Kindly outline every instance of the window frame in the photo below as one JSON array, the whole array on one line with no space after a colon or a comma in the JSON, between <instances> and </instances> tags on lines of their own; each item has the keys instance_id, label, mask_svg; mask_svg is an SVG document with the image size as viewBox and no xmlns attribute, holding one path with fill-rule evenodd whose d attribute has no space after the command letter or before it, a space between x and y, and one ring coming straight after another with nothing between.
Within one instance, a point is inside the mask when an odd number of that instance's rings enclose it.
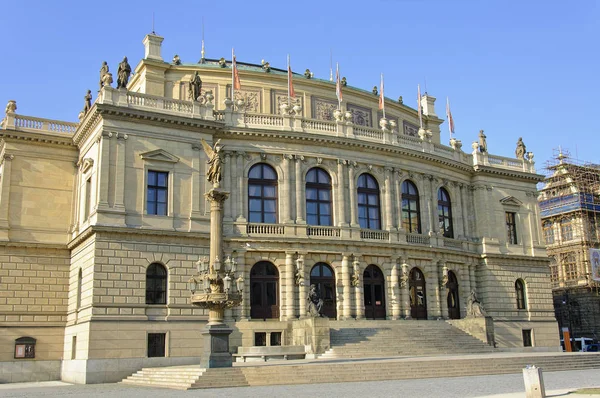
<instances>
[{"instance_id":1,"label":"window frame","mask_svg":"<svg viewBox=\"0 0 600 398\"><path fill-rule=\"evenodd\" d=\"M420 214L420 200L418 188L411 180L404 180L401 185L401 223L403 228L410 233L415 233L422 234ZM416 216L417 227L415 232L413 231L411 219L413 212ZM411 209L411 204L413 201L416 205L416 209ZM408 214L407 223L405 223L404 213ZM411 186L414 189L415 193L411 195L410 190ZM407 207L403 206L406 199L408 205Z\"/></svg>"},{"instance_id":2,"label":"window frame","mask_svg":"<svg viewBox=\"0 0 600 398\"><path fill-rule=\"evenodd\" d=\"M438 221L440 228L444 225L443 232L444 237L453 239L454 237L453 227L452 210L452 204L450 196L448 192L443 186L438 189ZM445 227L447 221L448 228Z\"/></svg>"},{"instance_id":3,"label":"window frame","mask_svg":"<svg viewBox=\"0 0 600 398\"><path fill-rule=\"evenodd\" d=\"M169 343L168 345L169 337L169 332L151 331L153 332L147 332L147 336L146 341L147 341L146 348L147 348L146 355L147 358L165 358L169 356ZM150 355L150 350L151 336L160 336L163 335L163 343L164 345L162 349L162 355Z\"/></svg>"},{"instance_id":4,"label":"window frame","mask_svg":"<svg viewBox=\"0 0 600 398\"><path fill-rule=\"evenodd\" d=\"M358 217L360 228L365 229L381 230L381 203L379 183L375 177L368 173L362 173L357 180L356 188ZM377 218L376 220L369 217L369 209L377 209ZM370 195L376 195L377 206L368 203ZM376 188L368 188L368 184L369 178L372 179L375 184ZM366 208L366 217L360 217L360 208ZM365 195L366 203L361 203L361 194ZM376 221L378 223L377 228L374 228L371 224ZM361 186L361 181L364 176L365 187ZM366 220L366 225L363 225L361 220Z\"/></svg>"},{"instance_id":5,"label":"window frame","mask_svg":"<svg viewBox=\"0 0 600 398\"><path fill-rule=\"evenodd\" d=\"M573 240L574 239L573 232L573 224L571 219L570 219L565 218L560 221L561 237L561 241L564 242L568 242Z\"/></svg>"},{"instance_id":6,"label":"window frame","mask_svg":"<svg viewBox=\"0 0 600 398\"><path fill-rule=\"evenodd\" d=\"M171 172L163 170L152 168L153 169L148 168L146 171L145 190L145 215L164 217L170 215L170 209L169 209L171 202L169 196L171 185ZM150 173L156 173L156 180L158 181L159 174L166 175L166 179L165 186L154 185L150 185ZM165 214L158 214L158 194L159 190L164 191L165 193L165 200L164 204ZM156 189L155 202L155 212L150 212L150 207L149 205L150 201L149 197L149 193L151 189Z\"/></svg>"},{"instance_id":7,"label":"window frame","mask_svg":"<svg viewBox=\"0 0 600 398\"><path fill-rule=\"evenodd\" d=\"M248 171L247 197L248 219L248 223L257 223L278 224L278 173L274 167L267 163L255 163ZM274 201L274 212L269 212L265 213L265 201ZM274 179L264 179L264 171L265 167L271 169L275 177ZM253 211L251 205L251 200L260 200L261 211ZM264 187L274 187L274 197L264 196ZM251 178L250 176L253 170L259 166L261 169L260 174L261 178ZM250 191L252 186L256 187L260 187L260 196L251 196ZM274 222L265 222L265 214L270 214L274 213ZM252 214L260 214L260 221L252 220Z\"/></svg>"},{"instance_id":8,"label":"window frame","mask_svg":"<svg viewBox=\"0 0 600 398\"><path fill-rule=\"evenodd\" d=\"M505 211L505 218L507 237L507 244L518 245L517 230L517 212Z\"/></svg>"},{"instance_id":9,"label":"window frame","mask_svg":"<svg viewBox=\"0 0 600 398\"><path fill-rule=\"evenodd\" d=\"M515 281L514 289L515 288L516 299L517 309L520 310L526 310L527 308L527 299L526 290L525 292L526 287L525 282L520 278Z\"/></svg>"},{"instance_id":10,"label":"window frame","mask_svg":"<svg viewBox=\"0 0 600 398\"><path fill-rule=\"evenodd\" d=\"M168 275L169 273L167 267L162 264L157 262L152 262L146 269L146 276L145 280L146 284L145 291L145 305L166 305L168 301ZM164 271L164 275L149 275L152 266L152 269L161 269ZM150 292L149 284L149 280L156 280L161 281L160 286L153 282L153 288ZM162 295L163 293L164 300L159 300L156 298L159 288L163 288ZM149 293L152 293L153 300L149 300Z\"/></svg>"},{"instance_id":11,"label":"window frame","mask_svg":"<svg viewBox=\"0 0 600 398\"><path fill-rule=\"evenodd\" d=\"M307 172L305 177L306 181L305 185L306 219L308 225L327 226L333 226L333 213L332 190L332 180L330 174L325 170L319 167L313 167ZM326 224L321 223L321 205L329 205L330 214L328 215L330 223ZM309 214L309 203L315 203L317 214ZM320 199L320 191L327 191L329 199L325 200ZM309 182L309 175L311 172L315 172L315 178L316 182ZM309 195L308 194L309 190L315 190L315 199L308 199ZM327 183L323 183L319 182L320 178L320 175L325 175L329 182ZM308 218L312 216L316 217L316 223L310 223Z\"/></svg>"},{"instance_id":12,"label":"window frame","mask_svg":"<svg viewBox=\"0 0 600 398\"><path fill-rule=\"evenodd\" d=\"M544 239L546 245L550 245L555 243L554 224L552 221L545 221L542 226L543 227L543 231Z\"/></svg>"}]
</instances>

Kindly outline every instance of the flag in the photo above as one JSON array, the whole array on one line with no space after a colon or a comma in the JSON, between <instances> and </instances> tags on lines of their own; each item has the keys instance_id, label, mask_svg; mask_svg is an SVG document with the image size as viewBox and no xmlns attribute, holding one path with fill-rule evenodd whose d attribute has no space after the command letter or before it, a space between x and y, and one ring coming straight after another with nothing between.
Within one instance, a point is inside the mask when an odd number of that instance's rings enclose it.
<instances>
[{"instance_id":1,"label":"flag","mask_svg":"<svg viewBox=\"0 0 600 398\"><path fill-rule=\"evenodd\" d=\"M295 93L293 85L293 79L291 67L289 60L289 55L288 57L288 97L296 98L295 97Z\"/></svg>"},{"instance_id":2,"label":"flag","mask_svg":"<svg viewBox=\"0 0 600 398\"><path fill-rule=\"evenodd\" d=\"M447 102L446 111L448 123L449 130L451 138L452 138L452 134L454 134L454 123L452 115L450 109L449 100L447 96Z\"/></svg>"},{"instance_id":3,"label":"flag","mask_svg":"<svg viewBox=\"0 0 600 398\"><path fill-rule=\"evenodd\" d=\"M423 127L422 118L421 98L420 87L420 85L418 85L418 115L420 126L421 129Z\"/></svg>"},{"instance_id":4,"label":"flag","mask_svg":"<svg viewBox=\"0 0 600 398\"><path fill-rule=\"evenodd\" d=\"M340 79L339 68L339 64L336 64L336 96L338 100L338 103L341 104L342 100L342 87Z\"/></svg>"},{"instance_id":5,"label":"flag","mask_svg":"<svg viewBox=\"0 0 600 398\"><path fill-rule=\"evenodd\" d=\"M233 48L232 51L232 69L233 89L236 90L240 90L241 88L241 84L238 69L237 70L236 58L234 54L233 56Z\"/></svg>"},{"instance_id":6,"label":"flag","mask_svg":"<svg viewBox=\"0 0 600 398\"><path fill-rule=\"evenodd\" d=\"M384 87L383 74L381 74L380 92L379 103L379 108L380 110L384 110L385 106L384 101Z\"/></svg>"}]
</instances>

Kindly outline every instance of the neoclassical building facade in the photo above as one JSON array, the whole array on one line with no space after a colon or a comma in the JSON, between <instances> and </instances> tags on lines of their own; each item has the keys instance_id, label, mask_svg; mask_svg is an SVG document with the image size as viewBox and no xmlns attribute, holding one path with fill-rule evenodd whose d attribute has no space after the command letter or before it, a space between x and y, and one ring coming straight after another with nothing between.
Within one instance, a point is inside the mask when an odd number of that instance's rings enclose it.
<instances>
[{"instance_id":1,"label":"neoclassical building facade","mask_svg":"<svg viewBox=\"0 0 600 398\"><path fill-rule=\"evenodd\" d=\"M145 56L137 65L126 90L104 85L77 124L20 115L11 101L2 122L0 202L0 360L9 370L3 381L59 378L80 383L116 381L145 366L195 363L202 352L201 331L208 313L190 304L189 282L209 255L210 212L207 199L207 158L199 141L223 145L222 188L229 192L222 222L226 262L243 277L243 304L225 312L226 320L234 329L231 346L291 344L295 320L306 317L308 286L315 284L324 300L323 312L331 319L445 320L466 318L468 298L473 290L493 322L496 344L499 348L556 350L559 345L545 248L541 237L536 185L542 177L535 172L533 161L494 156L473 143L465 153L459 140L443 145L433 96L422 96L423 128L416 110L396 101L386 100L386 121L382 123L376 94L345 85L342 109L338 110L335 83L294 74L295 96L288 105L287 72L265 66L237 63L242 85L231 100L231 63L209 59L199 63L165 62L161 55L162 37L149 34L144 40ZM197 70L204 84L197 102L188 97L189 81Z\"/></svg>"}]
</instances>

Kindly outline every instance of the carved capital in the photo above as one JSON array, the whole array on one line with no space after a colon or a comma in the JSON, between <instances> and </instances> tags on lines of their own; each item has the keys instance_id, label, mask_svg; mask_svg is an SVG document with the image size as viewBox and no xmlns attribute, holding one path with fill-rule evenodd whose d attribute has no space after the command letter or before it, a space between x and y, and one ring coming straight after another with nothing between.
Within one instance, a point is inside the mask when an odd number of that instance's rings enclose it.
<instances>
[{"instance_id":1,"label":"carved capital","mask_svg":"<svg viewBox=\"0 0 600 398\"><path fill-rule=\"evenodd\" d=\"M317 157L316 160L317 165L321 165L323 162L323 158L321 157Z\"/></svg>"},{"instance_id":2,"label":"carved capital","mask_svg":"<svg viewBox=\"0 0 600 398\"><path fill-rule=\"evenodd\" d=\"M302 155L294 155L294 157L296 161L297 162L301 162L305 160L305 157Z\"/></svg>"},{"instance_id":3,"label":"carved capital","mask_svg":"<svg viewBox=\"0 0 600 398\"><path fill-rule=\"evenodd\" d=\"M288 161L293 159L293 155L291 154L283 154L282 157L284 161Z\"/></svg>"},{"instance_id":4,"label":"carved capital","mask_svg":"<svg viewBox=\"0 0 600 398\"><path fill-rule=\"evenodd\" d=\"M358 163L356 161L352 161L348 160L347 163L347 164L349 168L354 168L355 170L358 166Z\"/></svg>"},{"instance_id":5,"label":"carved capital","mask_svg":"<svg viewBox=\"0 0 600 398\"><path fill-rule=\"evenodd\" d=\"M235 155L238 157L242 157L246 156L246 152L244 151L235 151Z\"/></svg>"},{"instance_id":6,"label":"carved capital","mask_svg":"<svg viewBox=\"0 0 600 398\"><path fill-rule=\"evenodd\" d=\"M394 172L394 168L389 166L385 166L384 169L385 172L390 173L390 174Z\"/></svg>"},{"instance_id":7,"label":"carved capital","mask_svg":"<svg viewBox=\"0 0 600 398\"><path fill-rule=\"evenodd\" d=\"M345 165L347 162L346 160L342 159L337 159L337 164L341 165Z\"/></svg>"},{"instance_id":8,"label":"carved capital","mask_svg":"<svg viewBox=\"0 0 600 398\"><path fill-rule=\"evenodd\" d=\"M115 137L118 139L122 140L126 140L128 139L128 135L124 133L117 133L119 132L115 133Z\"/></svg>"},{"instance_id":9,"label":"carved capital","mask_svg":"<svg viewBox=\"0 0 600 398\"><path fill-rule=\"evenodd\" d=\"M9 161L14 159L14 155L12 154L4 154L3 159L5 160L9 160Z\"/></svg>"}]
</instances>

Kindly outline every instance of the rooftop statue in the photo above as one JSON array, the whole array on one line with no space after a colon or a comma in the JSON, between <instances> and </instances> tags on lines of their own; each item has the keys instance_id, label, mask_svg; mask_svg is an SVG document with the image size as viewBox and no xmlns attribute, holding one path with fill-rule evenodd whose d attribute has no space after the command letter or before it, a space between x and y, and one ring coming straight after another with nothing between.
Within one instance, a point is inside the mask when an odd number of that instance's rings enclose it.
<instances>
[{"instance_id":1,"label":"rooftop statue","mask_svg":"<svg viewBox=\"0 0 600 398\"><path fill-rule=\"evenodd\" d=\"M372 92L374 95L378 95L378 90L377 86L374 86Z\"/></svg>"},{"instance_id":2,"label":"rooftop statue","mask_svg":"<svg viewBox=\"0 0 600 398\"><path fill-rule=\"evenodd\" d=\"M202 81L199 75L198 71L196 71L191 77L188 86L188 94L191 100L193 101L197 101L201 94L202 85Z\"/></svg>"},{"instance_id":3,"label":"rooftop statue","mask_svg":"<svg viewBox=\"0 0 600 398\"><path fill-rule=\"evenodd\" d=\"M209 169L207 173L207 180L212 183L214 188L218 188L220 186L220 182L222 178L221 170L222 168L222 160L220 152L221 152L222 148L220 144L220 139L218 139L211 149L209 144L203 139L201 139L202 146L208 158L207 164L209 164Z\"/></svg>"},{"instance_id":4,"label":"rooftop statue","mask_svg":"<svg viewBox=\"0 0 600 398\"><path fill-rule=\"evenodd\" d=\"M181 65L181 60L180 58L176 53L173 58L172 63L176 65Z\"/></svg>"},{"instance_id":5,"label":"rooftop statue","mask_svg":"<svg viewBox=\"0 0 600 398\"><path fill-rule=\"evenodd\" d=\"M105 84L105 78L109 71L109 66L108 66L106 61L103 61L100 71L99 89L101 90L102 88Z\"/></svg>"},{"instance_id":6,"label":"rooftop statue","mask_svg":"<svg viewBox=\"0 0 600 398\"><path fill-rule=\"evenodd\" d=\"M127 57L124 57L122 62L119 65L117 74L117 89L124 88L126 88L131 72L131 68L129 64L128 63Z\"/></svg>"},{"instance_id":7,"label":"rooftop statue","mask_svg":"<svg viewBox=\"0 0 600 398\"><path fill-rule=\"evenodd\" d=\"M482 153L486 153L487 151L486 135L484 134L484 130L480 130L479 135L479 151Z\"/></svg>"},{"instance_id":8,"label":"rooftop statue","mask_svg":"<svg viewBox=\"0 0 600 398\"><path fill-rule=\"evenodd\" d=\"M83 112L85 115L89 111L91 107L91 103L92 97L91 90L87 90L87 92L85 96L84 97L84 105Z\"/></svg>"},{"instance_id":9,"label":"rooftop statue","mask_svg":"<svg viewBox=\"0 0 600 398\"><path fill-rule=\"evenodd\" d=\"M522 137L519 137L517 144L516 151L515 149L516 158L523 160L525 157L526 151L526 147L522 140Z\"/></svg>"}]
</instances>

